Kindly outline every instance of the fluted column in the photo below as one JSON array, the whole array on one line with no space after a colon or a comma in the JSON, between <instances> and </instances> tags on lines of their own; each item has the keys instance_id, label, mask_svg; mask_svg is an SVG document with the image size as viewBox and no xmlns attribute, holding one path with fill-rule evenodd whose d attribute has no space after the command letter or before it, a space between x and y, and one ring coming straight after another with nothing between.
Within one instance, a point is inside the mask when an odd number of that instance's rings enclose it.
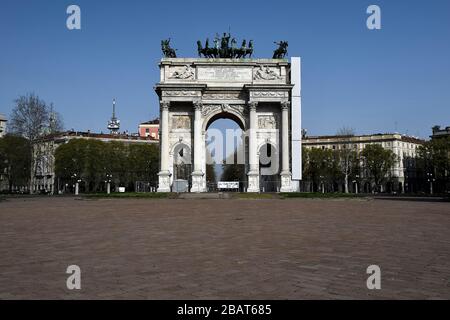
<instances>
[{"instance_id":1,"label":"fluted column","mask_svg":"<svg viewBox=\"0 0 450 320\"><path fill-rule=\"evenodd\" d=\"M202 126L202 121L201 117L202 107L202 103L199 101L195 101L194 104L194 172L200 172L202 171L201 164L201 157L202 153L201 146L202 132L201 134Z\"/></svg>"},{"instance_id":2,"label":"fluted column","mask_svg":"<svg viewBox=\"0 0 450 320\"><path fill-rule=\"evenodd\" d=\"M288 172L290 171L289 166L289 117L288 112L289 106L289 102L284 102L281 104L282 116L282 172Z\"/></svg>"},{"instance_id":3,"label":"fluted column","mask_svg":"<svg viewBox=\"0 0 450 320\"><path fill-rule=\"evenodd\" d=\"M202 171L202 155L204 151L202 147L202 108L203 106L201 101L196 101L193 103L194 109L194 170L192 174L192 183L191 192L204 192L203 179L204 174Z\"/></svg>"},{"instance_id":4,"label":"fluted column","mask_svg":"<svg viewBox=\"0 0 450 320\"><path fill-rule=\"evenodd\" d=\"M170 101L160 101L160 131L160 172L158 173L159 179L158 192L170 192L170 183L169 160L169 109Z\"/></svg>"},{"instance_id":5,"label":"fluted column","mask_svg":"<svg viewBox=\"0 0 450 320\"><path fill-rule=\"evenodd\" d=\"M249 132L249 164L248 181L248 185L247 192L259 192L259 161L257 153L257 117L256 112L257 102L250 102L249 105L250 125Z\"/></svg>"},{"instance_id":6,"label":"fluted column","mask_svg":"<svg viewBox=\"0 0 450 320\"><path fill-rule=\"evenodd\" d=\"M282 154L282 169L280 174L281 180L281 185L280 192L292 192L291 179L291 175L289 163L290 156L289 149L289 109L290 103L287 101L283 101L281 104L282 122L281 126L282 134L281 132Z\"/></svg>"}]
</instances>

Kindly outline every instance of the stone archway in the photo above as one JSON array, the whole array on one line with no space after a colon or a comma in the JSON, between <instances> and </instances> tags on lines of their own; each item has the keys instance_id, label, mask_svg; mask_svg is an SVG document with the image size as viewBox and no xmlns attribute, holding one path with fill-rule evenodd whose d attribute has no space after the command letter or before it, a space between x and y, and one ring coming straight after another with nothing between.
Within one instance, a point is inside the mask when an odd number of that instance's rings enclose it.
<instances>
[{"instance_id":1,"label":"stone archway","mask_svg":"<svg viewBox=\"0 0 450 320\"><path fill-rule=\"evenodd\" d=\"M174 157L168 154L174 145L182 141L191 147L193 158L191 178L192 183L191 192L206 192L206 149L205 136L207 128L217 118L229 118L237 122L245 133L245 147L246 153L245 164L247 172L248 192L260 192L260 172L258 154L259 146L266 141L271 141L281 153L279 178L281 191L292 191L290 157L290 105L292 85L289 77L290 63L281 59L250 59L241 62L231 59L211 59L163 58L160 64L161 78L155 89L160 99L160 134L161 166L158 191L169 191L174 178L173 165ZM258 72L269 72L272 76L266 78L254 75ZM179 77L180 72L187 69L191 71L187 77Z\"/></svg>"},{"instance_id":2,"label":"stone archway","mask_svg":"<svg viewBox=\"0 0 450 320\"><path fill-rule=\"evenodd\" d=\"M205 139L207 147L205 148L206 152L206 178L208 191L217 191L217 181L239 181L239 190L245 190L247 186L247 179L248 149L245 144L246 139L245 124L240 118L230 113L219 113L205 119L205 126L206 130ZM216 177L215 183L211 182L210 175L213 168L218 170L214 172L219 174Z\"/></svg>"}]
</instances>

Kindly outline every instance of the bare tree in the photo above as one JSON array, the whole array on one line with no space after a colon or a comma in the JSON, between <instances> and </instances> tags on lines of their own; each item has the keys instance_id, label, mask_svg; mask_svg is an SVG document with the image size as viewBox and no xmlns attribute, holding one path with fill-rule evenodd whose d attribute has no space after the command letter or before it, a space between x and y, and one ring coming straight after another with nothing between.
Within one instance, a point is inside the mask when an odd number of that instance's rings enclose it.
<instances>
[{"instance_id":1,"label":"bare tree","mask_svg":"<svg viewBox=\"0 0 450 320\"><path fill-rule=\"evenodd\" d=\"M349 193L348 182L349 178L357 160L357 155L355 150L353 150L350 141L347 140L338 151L339 159L339 167L344 177L344 183L345 193ZM338 130L337 135L344 137L354 136L355 134L354 129L349 127L344 126Z\"/></svg>"},{"instance_id":2,"label":"bare tree","mask_svg":"<svg viewBox=\"0 0 450 320\"><path fill-rule=\"evenodd\" d=\"M338 136L354 136L355 134L355 130L353 128L344 126L338 130L336 134Z\"/></svg>"},{"instance_id":3,"label":"bare tree","mask_svg":"<svg viewBox=\"0 0 450 320\"><path fill-rule=\"evenodd\" d=\"M58 132L63 130L63 125L61 116L53 110L53 104L47 104L36 95L32 93L20 97L15 100L15 105L12 111L11 118L8 124L9 128L9 132L15 135L24 137L29 140L31 167L30 192L32 192L32 187L34 178L38 169L39 164L46 152L39 144L41 138L46 135Z\"/></svg>"},{"instance_id":4,"label":"bare tree","mask_svg":"<svg viewBox=\"0 0 450 320\"><path fill-rule=\"evenodd\" d=\"M14 101L15 105L8 123L9 127L9 132L26 138L32 142L44 135L57 132L63 130L63 125L61 117L57 112L53 111L53 104L48 105L36 95L32 93L24 96L21 96Z\"/></svg>"}]
</instances>

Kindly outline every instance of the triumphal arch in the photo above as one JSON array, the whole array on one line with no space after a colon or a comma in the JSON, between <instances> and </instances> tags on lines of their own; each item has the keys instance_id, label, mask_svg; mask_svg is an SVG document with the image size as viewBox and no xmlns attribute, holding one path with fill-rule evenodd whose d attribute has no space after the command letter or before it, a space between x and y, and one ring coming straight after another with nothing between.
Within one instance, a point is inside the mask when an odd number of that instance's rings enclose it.
<instances>
[{"instance_id":1,"label":"triumphal arch","mask_svg":"<svg viewBox=\"0 0 450 320\"><path fill-rule=\"evenodd\" d=\"M206 58L185 58L163 57L160 62L160 82L154 87L159 97L160 109L160 153L159 192L171 192L175 178L175 166L180 160L190 164L190 192L206 192L206 168L207 162L205 136L209 125L218 118L229 118L238 123L245 135L245 166L247 182L245 190L249 192L262 192L260 185L262 174L260 163L261 151L265 145L270 144L273 151L271 155L279 164L276 174L280 181L278 191L289 192L296 191L301 172L301 157L300 134L300 58L294 58L290 61L283 58L267 59L237 58L231 54L226 59L217 54ZM201 48L199 43L199 56Z\"/></svg>"}]
</instances>

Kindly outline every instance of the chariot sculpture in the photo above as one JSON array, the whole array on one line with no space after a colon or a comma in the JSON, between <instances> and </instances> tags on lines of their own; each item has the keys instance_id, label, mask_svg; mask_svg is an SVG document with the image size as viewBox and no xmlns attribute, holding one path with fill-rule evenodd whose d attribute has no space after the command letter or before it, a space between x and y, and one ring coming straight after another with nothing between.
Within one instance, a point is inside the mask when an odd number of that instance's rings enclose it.
<instances>
[{"instance_id":1,"label":"chariot sculpture","mask_svg":"<svg viewBox=\"0 0 450 320\"><path fill-rule=\"evenodd\" d=\"M286 41L282 41L278 42L273 42L279 46L274 52L273 57L273 59L282 59L286 56L287 52L288 42Z\"/></svg>"},{"instance_id":2,"label":"chariot sculpture","mask_svg":"<svg viewBox=\"0 0 450 320\"><path fill-rule=\"evenodd\" d=\"M254 50L253 44L253 40L243 40L240 47L237 46L237 40L233 37L231 39L231 34L224 32L221 38L217 33L214 38L212 46L210 45L209 38L206 39L204 47L199 39L197 43L198 56L208 58L227 58L232 59L251 58ZM284 59L287 54L288 41L273 42L278 45L273 54L273 59ZM171 48L170 43L171 38L161 41L161 47L164 57L169 58L176 58L176 49Z\"/></svg>"},{"instance_id":3,"label":"chariot sculpture","mask_svg":"<svg viewBox=\"0 0 450 320\"><path fill-rule=\"evenodd\" d=\"M203 48L201 41L197 41L198 51L199 57L212 58L234 58L236 59L249 57L251 58L253 51L253 40L248 41L248 47L246 39L242 41L241 47L237 48L237 40L231 37L230 33L223 33L223 37L219 37L216 33L216 35L213 42L213 46L211 48L209 42L209 38L207 38L205 42L205 46Z\"/></svg>"}]
</instances>

